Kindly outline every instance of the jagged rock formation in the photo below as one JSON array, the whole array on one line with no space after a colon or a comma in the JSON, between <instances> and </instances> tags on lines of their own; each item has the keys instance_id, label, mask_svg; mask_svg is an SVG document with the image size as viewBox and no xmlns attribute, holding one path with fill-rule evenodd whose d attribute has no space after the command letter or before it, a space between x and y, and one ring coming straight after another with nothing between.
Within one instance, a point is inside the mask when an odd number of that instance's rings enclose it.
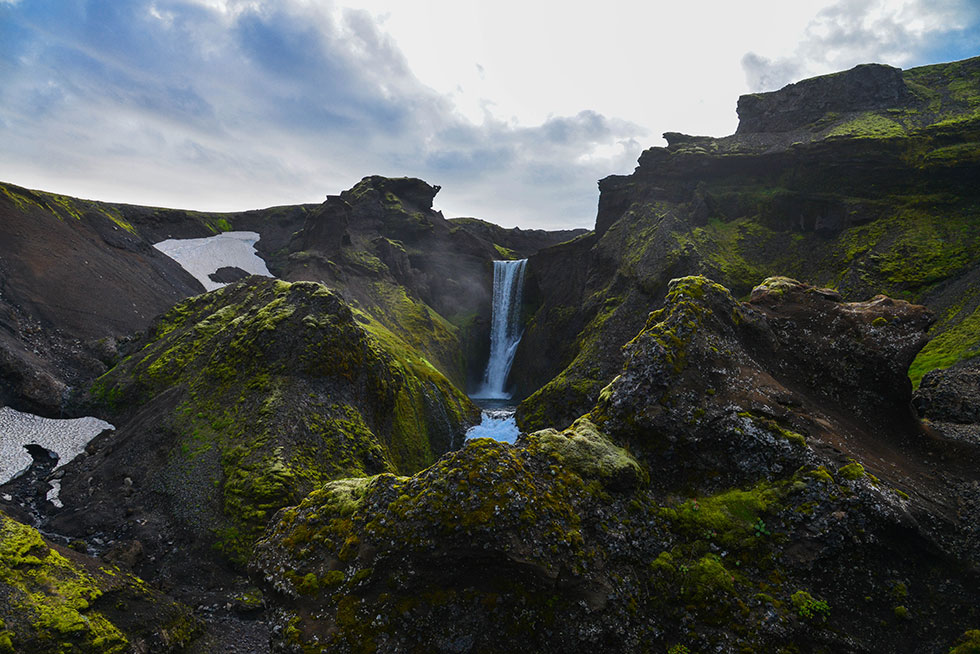
<instances>
[{"instance_id":1,"label":"jagged rock formation","mask_svg":"<svg viewBox=\"0 0 980 654\"><path fill-rule=\"evenodd\" d=\"M623 362L618 346L639 329L646 314L662 304L668 278L704 273L744 297L760 278L783 274L836 289L848 300L882 293L927 304L938 316L932 340L909 371L916 383L927 370L950 365L980 348L980 219L977 180L980 176L979 58L904 71L882 66L863 66L847 72L804 81L776 92L743 97L739 102L740 126L736 134L722 139L667 133L668 147L645 150L633 175L602 179L595 233L529 258L527 297L540 297L514 364L522 394L537 393L520 408L517 421L529 429L568 421L589 408Z\"/></svg>"},{"instance_id":2,"label":"jagged rock formation","mask_svg":"<svg viewBox=\"0 0 980 654\"><path fill-rule=\"evenodd\" d=\"M257 548L252 566L278 604L275 651L534 651L547 652L626 651L772 651L794 647L801 651L915 652L941 650L978 621L975 560L980 544L973 520L958 512L961 502L979 502L976 446L970 449L926 435L909 409L910 385L902 372L923 342L931 317L923 307L881 297L862 303L843 303L836 293L782 278L766 280L747 303L738 303L728 290L701 277L672 281L665 305L630 344L626 366L590 413L562 432L550 429L521 437L516 446L477 439L413 478L389 476L332 482L279 515ZM813 332L817 324L830 326L829 333ZM952 458L930 463L938 451Z\"/></svg>"}]
</instances>

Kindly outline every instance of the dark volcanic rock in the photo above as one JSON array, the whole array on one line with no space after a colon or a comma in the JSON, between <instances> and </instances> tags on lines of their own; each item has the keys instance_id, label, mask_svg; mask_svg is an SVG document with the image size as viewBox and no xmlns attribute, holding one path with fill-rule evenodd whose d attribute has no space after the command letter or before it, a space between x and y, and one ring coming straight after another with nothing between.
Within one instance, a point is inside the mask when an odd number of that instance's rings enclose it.
<instances>
[{"instance_id":1,"label":"dark volcanic rock","mask_svg":"<svg viewBox=\"0 0 980 654\"><path fill-rule=\"evenodd\" d=\"M88 381L106 370L92 346L99 341L112 341L145 328L154 317L182 298L202 291L200 284L171 259L154 249L114 212L86 207L82 202L2 184L0 198L0 401L48 415L60 415L66 388Z\"/></svg>"},{"instance_id":2,"label":"dark volcanic rock","mask_svg":"<svg viewBox=\"0 0 980 654\"><path fill-rule=\"evenodd\" d=\"M788 85L777 91L740 96L738 104L739 125L737 133L784 132L803 127L819 119L829 112L852 112L905 107L915 99L905 84L901 69L879 64L864 64L847 71L814 78Z\"/></svg>"},{"instance_id":3,"label":"dark volcanic rock","mask_svg":"<svg viewBox=\"0 0 980 654\"><path fill-rule=\"evenodd\" d=\"M310 213L307 218L302 230L297 235L301 241L292 248L296 250L318 250L329 256L338 252L342 246L350 244L350 236L347 232L351 215L351 207L347 202L338 196L328 196L327 200L315 211Z\"/></svg>"},{"instance_id":4,"label":"dark volcanic rock","mask_svg":"<svg viewBox=\"0 0 980 654\"><path fill-rule=\"evenodd\" d=\"M239 281L249 276L251 274L246 271L236 267L222 267L207 276L213 281L220 283L231 283Z\"/></svg>"},{"instance_id":5,"label":"dark volcanic rock","mask_svg":"<svg viewBox=\"0 0 980 654\"><path fill-rule=\"evenodd\" d=\"M920 416L929 420L933 426L948 436L968 439L976 443L980 443L980 360L970 359L946 369L931 371L924 376L914 395L913 403Z\"/></svg>"}]
</instances>

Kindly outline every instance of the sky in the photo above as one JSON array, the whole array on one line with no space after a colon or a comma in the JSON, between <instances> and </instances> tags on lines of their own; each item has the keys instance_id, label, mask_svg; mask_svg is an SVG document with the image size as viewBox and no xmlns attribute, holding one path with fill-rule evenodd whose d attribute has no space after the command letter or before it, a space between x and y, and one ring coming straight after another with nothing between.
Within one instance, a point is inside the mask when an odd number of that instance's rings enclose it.
<instances>
[{"instance_id":1,"label":"sky","mask_svg":"<svg viewBox=\"0 0 980 654\"><path fill-rule=\"evenodd\" d=\"M213 211L229 211L322 201L372 174L419 177L442 188L434 203L447 217L474 216L508 227L556 229L594 226L599 179L611 174L630 174L644 148L664 145L663 131L725 136L737 128L736 104L739 94L776 89L803 78L874 61L905 68L980 55L980 0L727 0L563 2L548 0L360 0L0 0L0 181L87 199Z\"/></svg>"}]
</instances>

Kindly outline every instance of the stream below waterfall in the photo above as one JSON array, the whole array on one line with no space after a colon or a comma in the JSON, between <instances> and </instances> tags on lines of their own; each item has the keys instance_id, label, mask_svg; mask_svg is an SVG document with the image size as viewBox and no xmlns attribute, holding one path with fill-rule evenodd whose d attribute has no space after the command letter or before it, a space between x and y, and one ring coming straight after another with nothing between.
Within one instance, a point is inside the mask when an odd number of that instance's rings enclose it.
<instances>
[{"instance_id":1,"label":"stream below waterfall","mask_svg":"<svg viewBox=\"0 0 980 654\"><path fill-rule=\"evenodd\" d=\"M520 432L515 421L516 407L507 388L508 378L518 346L523 335L523 327L520 321L525 271L527 259L508 261L494 261L493 291L491 313L490 351L481 389L471 398L482 410L481 423L469 429L466 434L466 439L489 438L514 444Z\"/></svg>"},{"instance_id":2,"label":"stream below waterfall","mask_svg":"<svg viewBox=\"0 0 980 654\"><path fill-rule=\"evenodd\" d=\"M474 398L474 402L482 408L481 422L467 430L466 435L467 440L478 438L488 438L513 444L521 432L516 424L515 415L516 407L507 400L489 400Z\"/></svg>"}]
</instances>

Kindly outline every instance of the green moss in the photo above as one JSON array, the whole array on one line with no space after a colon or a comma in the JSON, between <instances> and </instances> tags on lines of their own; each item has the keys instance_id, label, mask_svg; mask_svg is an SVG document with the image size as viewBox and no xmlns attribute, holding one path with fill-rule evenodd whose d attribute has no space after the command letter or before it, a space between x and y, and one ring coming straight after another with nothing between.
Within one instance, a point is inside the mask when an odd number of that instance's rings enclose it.
<instances>
[{"instance_id":1,"label":"green moss","mask_svg":"<svg viewBox=\"0 0 980 654\"><path fill-rule=\"evenodd\" d=\"M840 468L837 473L842 479L851 481L863 478L865 475L865 468L859 463L853 462Z\"/></svg>"},{"instance_id":2,"label":"green moss","mask_svg":"<svg viewBox=\"0 0 980 654\"><path fill-rule=\"evenodd\" d=\"M793 606L796 608L799 617L813 621L826 622L830 615L830 609L829 604L825 601L816 599L806 591L801 590L794 593L790 598Z\"/></svg>"},{"instance_id":3,"label":"green moss","mask_svg":"<svg viewBox=\"0 0 980 654\"><path fill-rule=\"evenodd\" d=\"M869 112L852 119L833 128L826 136L831 137L874 138L900 138L907 134L906 128L900 123L884 116Z\"/></svg>"},{"instance_id":4,"label":"green moss","mask_svg":"<svg viewBox=\"0 0 980 654\"><path fill-rule=\"evenodd\" d=\"M77 568L61 554L47 545L37 531L0 514L0 580L8 589L10 603L8 610L21 612L30 617L31 636L4 631L0 644L5 640L12 648L14 639L25 637L45 643L68 643L82 652L119 653L128 651L129 642L125 635L101 613L92 609L92 603L103 594L98 581L93 577Z\"/></svg>"},{"instance_id":5,"label":"green moss","mask_svg":"<svg viewBox=\"0 0 980 654\"><path fill-rule=\"evenodd\" d=\"M949 654L980 654L980 630L968 630L958 639L954 646L949 649Z\"/></svg>"},{"instance_id":6,"label":"green moss","mask_svg":"<svg viewBox=\"0 0 980 654\"><path fill-rule=\"evenodd\" d=\"M674 525L675 529L689 536L699 537L709 533L711 540L727 547L751 548L757 546L756 527L762 517L778 504L790 489L787 482L774 483L762 482L746 490L732 489L709 497L689 500L672 507L662 508L661 515Z\"/></svg>"},{"instance_id":7,"label":"green moss","mask_svg":"<svg viewBox=\"0 0 980 654\"><path fill-rule=\"evenodd\" d=\"M504 260L514 260L518 259L517 253L510 249L499 245L495 243L493 245L500 258Z\"/></svg>"},{"instance_id":8,"label":"green moss","mask_svg":"<svg viewBox=\"0 0 980 654\"><path fill-rule=\"evenodd\" d=\"M909 369L909 375L914 387L918 387L923 376L931 370L948 368L958 362L970 359L980 354L980 306L977 306L972 312L954 322L931 340L918 354Z\"/></svg>"},{"instance_id":9,"label":"green moss","mask_svg":"<svg viewBox=\"0 0 980 654\"><path fill-rule=\"evenodd\" d=\"M633 486L646 475L640 466L626 450L614 445L590 422L586 418L581 418L568 429L562 432L551 429L537 432L533 436L534 449L555 458L564 468L573 471L581 477L598 479L608 484Z\"/></svg>"}]
</instances>

